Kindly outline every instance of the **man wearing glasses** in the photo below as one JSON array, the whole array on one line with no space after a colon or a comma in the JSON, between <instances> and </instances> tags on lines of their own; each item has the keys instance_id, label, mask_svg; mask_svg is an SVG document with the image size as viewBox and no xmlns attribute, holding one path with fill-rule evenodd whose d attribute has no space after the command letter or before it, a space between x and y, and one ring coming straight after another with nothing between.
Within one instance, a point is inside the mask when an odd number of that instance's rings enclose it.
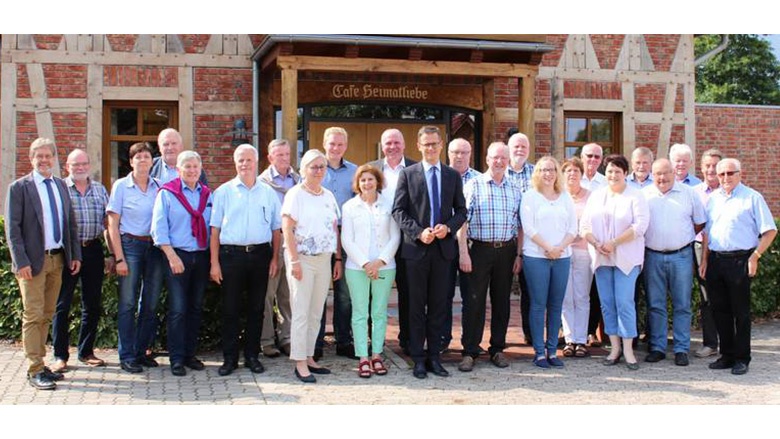
<instances>
[{"instance_id":1,"label":"man wearing glasses","mask_svg":"<svg viewBox=\"0 0 780 439\"><path fill-rule=\"evenodd\" d=\"M720 187L711 194L706 210L708 219L703 238L703 257L699 272L705 279L720 342L720 358L709 365L710 369L730 369L733 375L746 375L751 358L750 285L752 278L757 274L760 258L769 247L777 234L777 229L770 211L762 195L741 183L741 164L737 159L726 158L717 163L716 169Z\"/></svg>"},{"instance_id":2,"label":"man wearing glasses","mask_svg":"<svg viewBox=\"0 0 780 439\"><path fill-rule=\"evenodd\" d=\"M583 187L591 192L606 184L606 179L604 175L598 172L598 169L601 164L603 156L603 151L601 146L595 143L591 143L583 146L581 157L586 171L582 174L581 185Z\"/></svg>"}]
</instances>

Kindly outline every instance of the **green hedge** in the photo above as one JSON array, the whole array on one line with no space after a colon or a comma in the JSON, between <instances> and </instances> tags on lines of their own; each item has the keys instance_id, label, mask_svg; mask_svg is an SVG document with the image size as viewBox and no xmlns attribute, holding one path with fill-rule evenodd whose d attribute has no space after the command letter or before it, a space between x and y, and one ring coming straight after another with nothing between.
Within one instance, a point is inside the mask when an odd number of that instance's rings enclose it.
<instances>
[{"instance_id":1,"label":"green hedge","mask_svg":"<svg viewBox=\"0 0 780 439\"><path fill-rule=\"evenodd\" d=\"M4 232L0 240L0 340L19 340L21 336L21 326L22 304L17 282L11 270L11 262ZM774 316L780 309L780 239L776 239L769 251L763 255L759 268L759 273L752 285L752 310L754 317ZM103 311L99 323L96 346L106 348L117 346L117 338L116 316L117 312L117 282L115 276L106 276L103 291ZM210 282L206 292L200 343L201 350L218 348L220 340L221 308L219 286ZM70 333L72 344L77 341L80 316L80 292L77 288L70 316ZM158 346L165 346L165 325L162 325L160 336L155 339ZM166 293L163 292L160 308L160 317L164 315ZM698 294L693 294L694 310L698 309ZM4 220L0 216L0 226L4 226Z\"/></svg>"}]
</instances>

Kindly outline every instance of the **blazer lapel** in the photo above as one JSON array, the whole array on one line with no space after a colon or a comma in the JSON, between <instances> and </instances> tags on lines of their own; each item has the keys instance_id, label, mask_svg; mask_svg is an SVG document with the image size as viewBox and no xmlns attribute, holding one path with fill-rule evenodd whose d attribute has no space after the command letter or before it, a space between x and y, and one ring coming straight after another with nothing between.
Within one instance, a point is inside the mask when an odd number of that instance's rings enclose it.
<instances>
[{"instance_id":1,"label":"blazer lapel","mask_svg":"<svg viewBox=\"0 0 780 439\"><path fill-rule=\"evenodd\" d=\"M26 199L33 201L32 206L35 212L35 216L38 223L41 229L44 230L42 204L32 173L28 175L24 190L28 193Z\"/></svg>"}]
</instances>

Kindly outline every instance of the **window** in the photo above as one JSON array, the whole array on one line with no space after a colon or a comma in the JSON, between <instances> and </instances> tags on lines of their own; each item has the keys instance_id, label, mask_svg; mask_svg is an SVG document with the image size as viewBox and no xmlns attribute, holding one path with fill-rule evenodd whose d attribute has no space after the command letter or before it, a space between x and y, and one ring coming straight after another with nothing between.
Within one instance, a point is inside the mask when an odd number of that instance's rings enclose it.
<instances>
[{"instance_id":1,"label":"window","mask_svg":"<svg viewBox=\"0 0 780 439\"><path fill-rule=\"evenodd\" d=\"M178 118L177 103L165 102L107 102L104 106L103 162L102 167L103 183L109 187L117 179L126 175L131 171L128 154L131 145L138 142L148 142L154 151L154 157L159 156L157 137L160 131L166 128L178 128Z\"/></svg>"},{"instance_id":2,"label":"window","mask_svg":"<svg viewBox=\"0 0 780 439\"><path fill-rule=\"evenodd\" d=\"M612 153L621 153L619 115L614 113L592 113L566 112L565 117L565 132L564 137L565 155L567 159L580 154L582 146L589 143L597 143L602 146L605 156Z\"/></svg>"}]
</instances>

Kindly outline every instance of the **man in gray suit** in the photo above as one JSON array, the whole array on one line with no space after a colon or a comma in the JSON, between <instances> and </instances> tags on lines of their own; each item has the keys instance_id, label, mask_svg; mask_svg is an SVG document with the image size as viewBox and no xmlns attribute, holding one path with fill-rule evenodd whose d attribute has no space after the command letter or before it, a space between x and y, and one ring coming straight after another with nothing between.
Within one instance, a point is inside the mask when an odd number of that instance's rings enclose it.
<instances>
[{"instance_id":1,"label":"man in gray suit","mask_svg":"<svg viewBox=\"0 0 780 439\"><path fill-rule=\"evenodd\" d=\"M6 217L5 228L12 260L12 269L16 276L20 287L23 305L22 328L23 346L28 363L28 381L34 388L42 390L52 390L56 388L55 381L63 378L62 374L53 372L44 365L45 346L62 281L62 271L66 266L74 276L80 271L81 248L79 244L75 216L65 183L52 175L52 167L55 162L55 146L52 140L38 137L30 146L30 158L33 168L33 172L13 182L8 189L5 212Z\"/></svg>"},{"instance_id":2,"label":"man in gray suit","mask_svg":"<svg viewBox=\"0 0 780 439\"><path fill-rule=\"evenodd\" d=\"M380 139L381 146L384 158L368 163L383 173L386 185L382 190L382 195L392 202L394 199L400 173L403 169L418 162L404 156L405 142L401 131L395 128L390 128L383 132ZM400 245L395 256L396 264L396 284L398 295L399 343L404 353L409 356L409 304L408 287L406 275L406 261L401 256L401 247Z\"/></svg>"}]
</instances>

